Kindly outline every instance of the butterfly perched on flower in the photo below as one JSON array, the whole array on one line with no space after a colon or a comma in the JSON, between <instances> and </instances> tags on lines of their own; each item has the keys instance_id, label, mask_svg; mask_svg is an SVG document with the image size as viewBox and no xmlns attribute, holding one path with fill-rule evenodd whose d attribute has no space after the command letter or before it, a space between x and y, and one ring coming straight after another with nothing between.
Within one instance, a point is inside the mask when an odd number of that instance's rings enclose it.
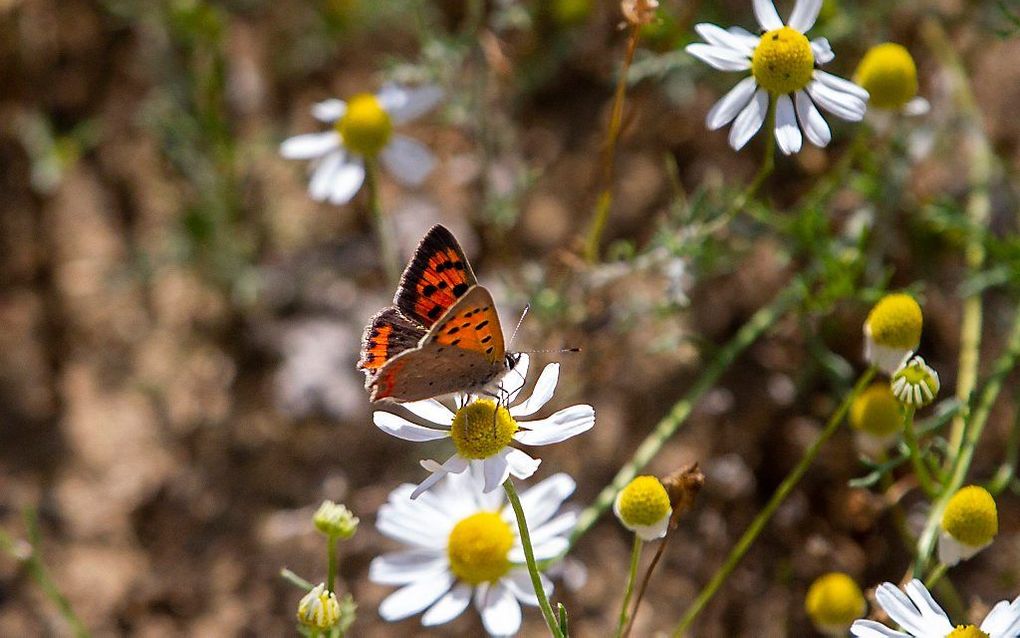
<instances>
[{"instance_id":1,"label":"butterfly perched on flower","mask_svg":"<svg viewBox=\"0 0 1020 638\"><path fill-rule=\"evenodd\" d=\"M501 325L490 292L479 285L462 249L453 234L441 224L430 229L421 241L403 274L391 306L383 309L372 318L364 333L358 367L366 374L366 389L370 391L373 402L388 398L400 402L417 401L452 393L482 392L515 366L520 355L506 352Z\"/></svg>"}]
</instances>

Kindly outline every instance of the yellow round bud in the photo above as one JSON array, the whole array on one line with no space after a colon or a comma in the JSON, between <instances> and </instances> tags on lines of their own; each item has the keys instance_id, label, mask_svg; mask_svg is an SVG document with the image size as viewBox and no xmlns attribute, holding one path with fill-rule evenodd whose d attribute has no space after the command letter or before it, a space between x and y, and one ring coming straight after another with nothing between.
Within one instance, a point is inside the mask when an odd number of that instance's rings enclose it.
<instances>
[{"instance_id":1,"label":"yellow round bud","mask_svg":"<svg viewBox=\"0 0 1020 638\"><path fill-rule=\"evenodd\" d=\"M966 486L955 493L947 505L942 517L941 525L944 531L963 544L974 547L987 545L998 533L998 520L996 503L990 493L980 486Z\"/></svg>"},{"instance_id":2,"label":"yellow round bud","mask_svg":"<svg viewBox=\"0 0 1020 638\"><path fill-rule=\"evenodd\" d=\"M658 478L651 476L637 476L617 496L613 510L624 526L646 541L661 537L665 535L672 509L668 493Z\"/></svg>"},{"instance_id":3,"label":"yellow round bud","mask_svg":"<svg viewBox=\"0 0 1020 638\"><path fill-rule=\"evenodd\" d=\"M850 414L851 425L856 429L878 437L887 437L897 432L903 423L899 403L887 383L877 382L859 394L851 405Z\"/></svg>"},{"instance_id":4,"label":"yellow round bud","mask_svg":"<svg viewBox=\"0 0 1020 638\"><path fill-rule=\"evenodd\" d=\"M819 630L826 633L845 635L853 621L863 616L866 610L866 604L862 591L853 579L845 573L833 572L824 575L815 580L809 588L805 601L805 607L808 615Z\"/></svg>"},{"instance_id":5,"label":"yellow round bud","mask_svg":"<svg viewBox=\"0 0 1020 638\"><path fill-rule=\"evenodd\" d=\"M917 69L914 61L907 49L899 44L891 43L884 43L871 48L862 59L854 75L854 82L866 89L870 95L869 104L879 108L895 110L901 109L917 94L918 88Z\"/></svg>"}]
</instances>

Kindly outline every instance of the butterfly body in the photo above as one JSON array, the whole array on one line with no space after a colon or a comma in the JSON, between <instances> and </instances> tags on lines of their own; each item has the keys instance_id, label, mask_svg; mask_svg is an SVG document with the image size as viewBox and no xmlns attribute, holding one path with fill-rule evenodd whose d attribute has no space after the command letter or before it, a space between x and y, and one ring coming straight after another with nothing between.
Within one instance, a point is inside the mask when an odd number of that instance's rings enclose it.
<instances>
[{"instance_id":1,"label":"butterfly body","mask_svg":"<svg viewBox=\"0 0 1020 638\"><path fill-rule=\"evenodd\" d=\"M517 357L506 353L501 326L492 298L487 289L479 285L463 252L453 235L444 226L436 225L425 235L403 275L394 299L394 306L385 308L374 316L365 331L359 368L366 373L366 388L370 391L372 400L416 401L457 392L480 392L492 385L516 363Z\"/></svg>"}]
</instances>

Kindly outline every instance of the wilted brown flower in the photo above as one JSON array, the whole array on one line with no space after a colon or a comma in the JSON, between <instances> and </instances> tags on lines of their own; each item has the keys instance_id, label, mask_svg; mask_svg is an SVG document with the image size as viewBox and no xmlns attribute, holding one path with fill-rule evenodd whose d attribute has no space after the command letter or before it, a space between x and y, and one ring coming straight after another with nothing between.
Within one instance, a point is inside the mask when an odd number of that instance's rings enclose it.
<instances>
[{"instance_id":1,"label":"wilted brown flower","mask_svg":"<svg viewBox=\"0 0 1020 638\"><path fill-rule=\"evenodd\" d=\"M655 12L659 5L658 0L621 0L621 9L627 21L633 25L643 25L651 23L655 17Z\"/></svg>"},{"instance_id":2,"label":"wilted brown flower","mask_svg":"<svg viewBox=\"0 0 1020 638\"><path fill-rule=\"evenodd\" d=\"M666 490L671 502L672 512L670 519L670 529L675 529L679 523L679 518L693 506L694 500L704 483L705 477L701 471L697 462L696 462L679 469L660 480Z\"/></svg>"}]
</instances>

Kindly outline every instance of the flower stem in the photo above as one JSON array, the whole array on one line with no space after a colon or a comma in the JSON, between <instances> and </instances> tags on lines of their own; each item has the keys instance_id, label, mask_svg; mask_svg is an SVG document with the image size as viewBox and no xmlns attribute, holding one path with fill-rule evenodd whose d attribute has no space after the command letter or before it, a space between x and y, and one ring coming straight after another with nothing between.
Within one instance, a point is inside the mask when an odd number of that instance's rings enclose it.
<instances>
[{"instance_id":1,"label":"flower stem","mask_svg":"<svg viewBox=\"0 0 1020 638\"><path fill-rule=\"evenodd\" d=\"M709 582L701 591L680 621L673 633L675 637L681 636L716 593L745 555L778 508L782 504L799 482L820 451L821 447L837 431L852 403L875 375L875 368L869 368L860 377L852 390L844 399L823 430L805 452L803 457L782 482L763 509L759 513L733 548L724 563L717 571Z\"/></svg>"},{"instance_id":2,"label":"flower stem","mask_svg":"<svg viewBox=\"0 0 1020 638\"><path fill-rule=\"evenodd\" d=\"M585 258L590 263L594 263L598 260L602 234L607 222L613 198L613 183L615 163L615 150L622 123L623 105L626 92L628 74L640 36L640 24L631 24L629 32L625 56L619 73L604 145L601 156L601 174L602 190L598 197L592 222L585 246Z\"/></svg>"},{"instance_id":3,"label":"flower stem","mask_svg":"<svg viewBox=\"0 0 1020 638\"><path fill-rule=\"evenodd\" d=\"M911 460L918 483L929 499L934 499L939 493L936 486L921 455L915 430L914 421L915 408L911 406L903 409L903 426L904 440L909 450Z\"/></svg>"},{"instance_id":4,"label":"flower stem","mask_svg":"<svg viewBox=\"0 0 1020 638\"><path fill-rule=\"evenodd\" d=\"M616 634L616 638L621 638L628 623L628 615L627 611L634 591L634 586L636 579L640 556L643 545L642 541L638 535L634 533L634 540L631 555L630 566L623 600L620 612Z\"/></svg>"},{"instance_id":5,"label":"flower stem","mask_svg":"<svg viewBox=\"0 0 1020 638\"><path fill-rule=\"evenodd\" d=\"M970 86L970 76L940 23L930 16L924 21L921 31L929 47L952 77L952 85L955 89L955 99L963 118L964 147L970 150L968 163L970 192L966 206L967 225L964 252L968 276L982 271L986 255L983 233L988 226L991 208L989 192L992 172L993 153L983 129L981 113ZM964 406L968 405L977 380L983 318L981 288L975 287L964 297L960 336L960 346L956 393L956 397ZM965 406L952 420L946 465L953 465L962 451L968 414Z\"/></svg>"},{"instance_id":6,"label":"flower stem","mask_svg":"<svg viewBox=\"0 0 1020 638\"><path fill-rule=\"evenodd\" d=\"M809 282L815 275L801 275L796 278L769 304L758 310L718 352L712 360L704 367L701 375L687 392L660 421L640 445L629 462L620 469L610 484L605 486L592 504L581 513L576 526L570 538L570 547L574 546L580 538L590 530L598 519L612 504L616 496L652 459L688 418L694 407L704 394L713 387L720 377L746 348L753 343L782 317L789 309L807 296L810 289Z\"/></svg>"},{"instance_id":7,"label":"flower stem","mask_svg":"<svg viewBox=\"0 0 1020 638\"><path fill-rule=\"evenodd\" d=\"M0 529L0 548L22 564L30 576L42 590L46 598L56 605L61 615L71 628L75 638L88 638L91 634L76 614L70 602L59 589L47 571L40 553L41 538L36 511L29 509L24 512L28 543L16 541Z\"/></svg>"},{"instance_id":8,"label":"flower stem","mask_svg":"<svg viewBox=\"0 0 1020 638\"><path fill-rule=\"evenodd\" d=\"M331 536L327 538L327 556L328 560L327 589L330 592L335 592L334 588L335 582L335 575L337 571L337 550L338 540Z\"/></svg>"},{"instance_id":9,"label":"flower stem","mask_svg":"<svg viewBox=\"0 0 1020 638\"><path fill-rule=\"evenodd\" d=\"M389 281L393 286L398 283L401 271L397 251L390 228L383 214L379 194L379 166L377 158L365 158L366 180L370 211L378 238L381 254L381 259Z\"/></svg>"},{"instance_id":10,"label":"flower stem","mask_svg":"<svg viewBox=\"0 0 1020 638\"><path fill-rule=\"evenodd\" d=\"M938 563L924 580L925 587L931 590L941 579L944 576L948 569L947 565L942 563Z\"/></svg>"},{"instance_id":11,"label":"flower stem","mask_svg":"<svg viewBox=\"0 0 1020 638\"><path fill-rule=\"evenodd\" d=\"M302 578L292 571L284 567L280 572L280 576L285 580L291 584L307 593L309 591L315 586L309 582Z\"/></svg>"},{"instance_id":12,"label":"flower stem","mask_svg":"<svg viewBox=\"0 0 1020 638\"><path fill-rule=\"evenodd\" d=\"M1005 379L1014 368L1020 358L1020 305L1014 313L1013 323L1006 349L994 362L991 373L984 386L976 396L967 422L963 440L948 480L943 485L941 493L929 511L925 526L918 540L918 549L913 571L916 577L921 577L934 549L940 522L944 510L950 499L962 486L971 465L976 447L979 441L991 410L1000 392Z\"/></svg>"},{"instance_id":13,"label":"flower stem","mask_svg":"<svg viewBox=\"0 0 1020 638\"><path fill-rule=\"evenodd\" d=\"M652 574L659 562L669 541L673 535L668 533L658 545L656 552L646 570L643 578L641 584L638 589L633 608L633 612L630 616L623 634L622 638L626 638L630 635L637 613L639 609Z\"/></svg>"},{"instance_id":14,"label":"flower stem","mask_svg":"<svg viewBox=\"0 0 1020 638\"><path fill-rule=\"evenodd\" d=\"M512 480L508 478L503 484L504 490L514 511L518 525L522 546L525 556L528 569L539 605L551 635L557 638L564 638L542 584L540 574L535 560L534 553L524 512Z\"/></svg>"}]
</instances>

